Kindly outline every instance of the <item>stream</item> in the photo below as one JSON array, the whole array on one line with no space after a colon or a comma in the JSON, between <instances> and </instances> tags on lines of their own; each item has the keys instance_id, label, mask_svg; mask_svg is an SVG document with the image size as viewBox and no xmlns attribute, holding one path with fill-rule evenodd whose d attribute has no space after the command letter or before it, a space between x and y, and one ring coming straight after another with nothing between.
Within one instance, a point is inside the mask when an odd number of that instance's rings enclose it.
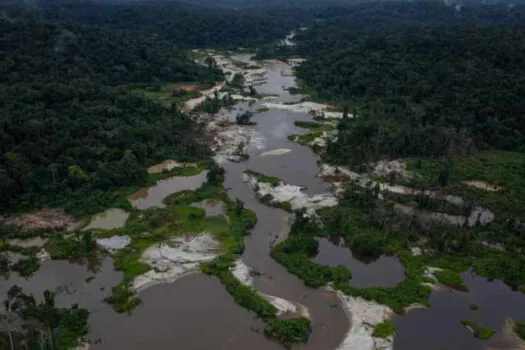
<instances>
[{"instance_id":1,"label":"stream","mask_svg":"<svg viewBox=\"0 0 525 350\"><path fill-rule=\"evenodd\" d=\"M118 349L137 350L147 348L158 350L170 349L193 350L219 349L238 350L253 350L282 349L281 345L267 339L262 332L264 325L254 314L237 305L217 278L194 273L169 284L156 285L140 293L143 302L129 314L117 314L103 300L121 279L122 274L113 270L111 258L106 258L94 274L87 266L63 261L46 261L35 275L27 280L13 274L9 280L0 282L0 292L4 296L11 285L17 284L38 296L46 289L54 290L61 287L57 299L58 306L76 303L91 310L89 339L94 350L111 350ZM244 170L249 169L276 176L289 184L305 186L307 194L318 194L328 192L330 186L318 176L320 169L317 155L309 148L288 140L287 135L305 133L304 129L295 126L294 121L312 121L309 114L276 109L270 109L253 117L257 124L252 126L260 136L251 140L248 150L250 158L241 163L225 162L221 164L225 170L225 187L232 199L238 198L245 203L245 207L255 211L259 222L245 241L245 250L242 257L243 262L258 273L254 277L254 288L263 293L305 305L312 318L312 334L309 343L296 345L294 349L329 350L338 348L349 329L350 323L337 296L323 288L311 289L270 257L270 247L275 240L285 238L289 232L292 216L283 210L266 206L258 201L252 188L242 180ZM491 340L483 342L476 339L458 320L467 317L473 318L499 330L509 315L525 319L525 296L515 292L499 281L491 282L471 274L464 274L465 281L471 288L469 293L448 291L432 292L430 309L415 309L402 316L393 316L397 331L394 342L395 350L445 349L478 350L489 344L499 342L497 335ZM334 244L325 239L321 242L320 253L314 260L329 265L342 264L352 269L357 287L390 286L404 279L402 267L396 257L383 257L366 265L353 257L349 249L338 243ZM161 205L163 198L182 189L197 189L205 178L205 172L194 177L166 179L134 196L134 206L141 209ZM288 102L300 100L301 96L292 96L285 89L295 85L294 76L283 76L280 72L290 68L285 62L268 61L256 63L267 69L267 82L254 88L260 93L276 95L272 102ZM259 110L263 101L253 103L241 102L235 105L231 116L242 110ZM224 203L195 203L212 215L221 214ZM237 55L234 59L252 63L247 55ZM469 310L469 304L479 304L480 311ZM279 149L290 150L284 153L264 154Z\"/></svg>"}]
</instances>

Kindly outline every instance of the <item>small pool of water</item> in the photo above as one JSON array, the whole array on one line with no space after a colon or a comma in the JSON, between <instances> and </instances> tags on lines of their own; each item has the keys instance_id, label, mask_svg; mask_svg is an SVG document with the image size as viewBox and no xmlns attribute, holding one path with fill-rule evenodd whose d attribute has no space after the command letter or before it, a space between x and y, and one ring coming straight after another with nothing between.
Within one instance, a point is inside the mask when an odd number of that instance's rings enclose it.
<instances>
[{"instance_id":1,"label":"small pool of water","mask_svg":"<svg viewBox=\"0 0 525 350\"><path fill-rule=\"evenodd\" d=\"M199 174L194 176L176 176L157 181L157 182L154 186L147 188L143 188L133 194L128 198L135 209L143 210L155 207L164 207L163 200L171 194L182 191L187 190L193 191L199 188L206 180L207 171L204 171Z\"/></svg>"},{"instance_id":2,"label":"small pool of water","mask_svg":"<svg viewBox=\"0 0 525 350\"><path fill-rule=\"evenodd\" d=\"M207 199L200 202L192 203L192 206L201 208L205 210L207 218L208 217L224 215L225 213L225 203L222 201L211 199Z\"/></svg>"},{"instance_id":3,"label":"small pool of water","mask_svg":"<svg viewBox=\"0 0 525 350\"><path fill-rule=\"evenodd\" d=\"M341 265L346 267L351 271L352 275L351 285L355 287L360 288L379 286L387 287L388 286L393 286L404 280L405 276L403 266L396 258L387 256L382 256L378 259L367 263L359 260L354 257L351 251L345 244L344 239L336 236L329 239L323 238L319 240L319 254L311 261L328 266L336 266Z\"/></svg>"},{"instance_id":4,"label":"small pool of water","mask_svg":"<svg viewBox=\"0 0 525 350\"><path fill-rule=\"evenodd\" d=\"M113 208L105 211L94 216L88 226L85 227L84 230L94 229L109 230L124 227L125 224L130 214L124 210L115 208Z\"/></svg>"}]
</instances>

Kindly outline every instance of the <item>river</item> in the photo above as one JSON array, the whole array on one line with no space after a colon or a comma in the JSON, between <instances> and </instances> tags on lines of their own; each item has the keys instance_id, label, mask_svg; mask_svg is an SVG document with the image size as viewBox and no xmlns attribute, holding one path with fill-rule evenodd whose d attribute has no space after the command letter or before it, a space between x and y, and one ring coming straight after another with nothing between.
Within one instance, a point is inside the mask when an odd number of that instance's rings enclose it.
<instances>
[{"instance_id":1,"label":"river","mask_svg":"<svg viewBox=\"0 0 525 350\"><path fill-rule=\"evenodd\" d=\"M55 289L65 285L57 299L59 306L77 303L91 310L89 339L94 350L109 350L120 349L137 350L147 348L156 349L203 350L207 349L250 350L282 349L281 345L269 340L262 335L263 324L254 314L238 306L216 278L194 273L172 283L154 286L140 293L143 303L128 314L116 314L102 299L110 294L110 288L121 280L121 273L113 271L111 259L106 258L95 275L88 267L62 261L47 261L31 279L24 280L15 275L0 285L0 293L5 294L9 286L16 283L38 296L46 289ZM288 140L287 135L304 133L304 129L297 128L293 122L313 120L309 114L275 109L270 109L255 115L253 128L259 136L251 140L248 160L240 163L226 162L221 165L226 169L225 186L231 198L240 198L247 208L254 210L258 218L258 223L245 240L245 250L241 259L250 267L259 272L254 278L254 287L260 292L302 304L307 307L312 319L312 334L309 343L294 346L293 348L319 350L336 349L348 331L350 323L337 296L324 288L310 289L269 256L271 243L278 237L285 238L290 228L291 215L282 210L269 207L259 202L250 186L242 181L244 170L249 169L276 176L290 184L305 186L309 195L327 192L330 186L318 176L320 169L317 155L309 148ZM471 288L469 294L447 291L433 293L431 297L432 308L411 310L407 315L394 317L397 333L394 344L396 350L445 349L477 350L497 340L482 342L475 339L466 328L458 323L461 318L472 317L498 329L502 326L507 316L525 317L525 296L511 290L500 282L491 282L467 273L464 278ZM393 257L383 257L378 261L365 264L354 259L348 249L323 241L317 261L330 265L342 263L355 271L355 277L359 286L387 286L397 283L404 277L398 261ZM256 62L267 70L267 82L256 87L257 92L278 96L272 102L298 101L302 96L292 96L285 89L295 85L294 77L281 75L282 71L290 68L287 64L274 61ZM138 197L149 199L148 194L178 189L179 185L166 180ZM242 101L235 106L231 116L242 110L250 109L256 111L262 107L262 100L251 104ZM277 155L267 155L263 153L284 148L290 152ZM156 201L141 203L140 207L151 207L162 202ZM233 58L248 63L249 56L241 55ZM480 311L469 310L470 303L480 305ZM158 193L155 197L164 198L172 192ZM188 179L192 186L196 188L192 179ZM88 282L90 276L96 277Z\"/></svg>"}]
</instances>

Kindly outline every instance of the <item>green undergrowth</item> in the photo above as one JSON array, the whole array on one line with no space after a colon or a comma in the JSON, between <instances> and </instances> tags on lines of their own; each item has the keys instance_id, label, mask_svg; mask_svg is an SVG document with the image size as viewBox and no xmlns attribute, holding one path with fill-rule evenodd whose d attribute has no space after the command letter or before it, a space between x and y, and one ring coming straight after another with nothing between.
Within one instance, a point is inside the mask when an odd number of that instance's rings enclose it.
<instances>
[{"instance_id":1,"label":"green undergrowth","mask_svg":"<svg viewBox=\"0 0 525 350\"><path fill-rule=\"evenodd\" d=\"M469 290L467 286L464 283L460 275L455 271L445 269L445 270L438 271L434 272L434 276L436 277L439 282L452 288L461 291L465 291L465 292Z\"/></svg>"},{"instance_id":2,"label":"green undergrowth","mask_svg":"<svg viewBox=\"0 0 525 350\"><path fill-rule=\"evenodd\" d=\"M298 143L302 145L306 145L312 142L317 138L321 137L324 132L332 130L336 127L332 124L328 123L319 123L311 121L297 121L293 123L299 127L304 128L309 130L306 133L297 135L289 135L288 140ZM321 150L318 146L314 146L314 151L319 151Z\"/></svg>"},{"instance_id":3,"label":"green undergrowth","mask_svg":"<svg viewBox=\"0 0 525 350\"><path fill-rule=\"evenodd\" d=\"M288 239L274 246L271 251L271 256L289 271L303 280L307 286L318 287L329 284L349 295L358 296L389 306L397 313L403 313L406 307L414 303L420 303L428 306L431 289L422 283L433 282L424 276L426 267L431 266L443 269L435 275L440 282L462 291L468 290L459 274L472 268L474 272L489 279L500 279L513 288L523 290L525 283L525 266L522 259L508 252L484 246L475 240L477 228L472 229L436 227L430 228L430 232L419 226L403 227L394 213L390 210L387 203L378 200L374 189L361 189L349 184L340 199L340 203L337 207L319 209L317 213L322 226L315 221L304 218L304 212L298 212ZM352 285L351 272L342 267L329 267L316 263L310 260L318 254L319 245L317 239L336 234L343 236L347 245L357 257L378 257L385 254L397 257L404 267L406 279L391 287L379 287L357 288ZM426 246L428 253L417 256L412 255L410 248L415 242L419 242L428 234Z\"/></svg>"},{"instance_id":4,"label":"green undergrowth","mask_svg":"<svg viewBox=\"0 0 525 350\"><path fill-rule=\"evenodd\" d=\"M478 323L472 319L461 319L461 324L469 328L473 333L475 337L481 340L486 340L490 338L496 333L496 329L489 328L483 325Z\"/></svg>"},{"instance_id":5,"label":"green undergrowth","mask_svg":"<svg viewBox=\"0 0 525 350\"><path fill-rule=\"evenodd\" d=\"M40 262L37 255L39 248L25 248L8 244L7 241L0 241L0 276L6 276L11 271L18 273L21 276L26 278L31 276L40 268ZM9 258L9 253L17 253L23 256L16 262L11 262Z\"/></svg>"},{"instance_id":6,"label":"green undergrowth","mask_svg":"<svg viewBox=\"0 0 525 350\"><path fill-rule=\"evenodd\" d=\"M293 212L292 208L292 204L288 201L276 201L274 197L270 194L267 194L263 196L258 196L260 202L267 205L272 207L281 209L291 213L292 212Z\"/></svg>"},{"instance_id":7,"label":"green undergrowth","mask_svg":"<svg viewBox=\"0 0 525 350\"><path fill-rule=\"evenodd\" d=\"M489 209L495 213L497 220L502 222L509 219L525 219L525 154L517 152L497 151L483 151L476 155L468 157L430 159L426 158L408 159L407 164L409 169L421 175L419 183L427 188L440 188L445 192L463 197L466 201L478 204ZM490 191L473 187L463 182L468 181L483 181L491 185L501 186L498 191ZM447 174L445 184L443 174Z\"/></svg>"},{"instance_id":8,"label":"green undergrowth","mask_svg":"<svg viewBox=\"0 0 525 350\"><path fill-rule=\"evenodd\" d=\"M376 326L372 334L373 337L385 338L395 333L395 328L393 322L390 320L386 320Z\"/></svg>"},{"instance_id":9,"label":"green undergrowth","mask_svg":"<svg viewBox=\"0 0 525 350\"><path fill-rule=\"evenodd\" d=\"M274 176L263 174L262 173L251 170L248 169L243 172L251 176L255 177L258 182L267 183L275 187L279 185L282 181L282 180Z\"/></svg>"},{"instance_id":10,"label":"green undergrowth","mask_svg":"<svg viewBox=\"0 0 525 350\"><path fill-rule=\"evenodd\" d=\"M202 90L211 88L211 85L207 85L188 83L186 85L197 85L199 89L195 90L187 90L183 89L181 84L163 83L165 84L158 84L149 86L132 88L132 92L159 103L166 107L179 106L183 104L187 100L200 97L202 95L198 90Z\"/></svg>"},{"instance_id":11,"label":"green undergrowth","mask_svg":"<svg viewBox=\"0 0 525 350\"><path fill-rule=\"evenodd\" d=\"M309 338L311 331L311 323L309 319L304 317L300 317L292 319L273 319L269 321L264 331L265 335L275 338L283 343L302 342L306 342Z\"/></svg>"},{"instance_id":12,"label":"green undergrowth","mask_svg":"<svg viewBox=\"0 0 525 350\"><path fill-rule=\"evenodd\" d=\"M270 111L270 109L266 107L264 107L257 109L255 112L255 114L260 114L265 113L269 111Z\"/></svg>"}]
</instances>

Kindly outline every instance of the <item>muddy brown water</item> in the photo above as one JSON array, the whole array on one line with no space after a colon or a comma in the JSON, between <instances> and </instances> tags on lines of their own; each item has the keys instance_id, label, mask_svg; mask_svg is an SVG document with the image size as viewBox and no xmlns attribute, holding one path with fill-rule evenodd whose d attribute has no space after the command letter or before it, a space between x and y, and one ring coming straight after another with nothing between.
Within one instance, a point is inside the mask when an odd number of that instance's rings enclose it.
<instances>
[{"instance_id":1,"label":"muddy brown water","mask_svg":"<svg viewBox=\"0 0 525 350\"><path fill-rule=\"evenodd\" d=\"M272 350L283 349L277 344L269 341L263 336L264 323L252 313L238 306L218 279L200 274L193 274L173 283L151 287L140 294L143 301L130 315L112 313L92 318L91 335L93 343L92 350L113 350L117 349L138 350L148 349L161 350L198 350L213 349L228 350L265 349Z\"/></svg>"},{"instance_id":2,"label":"muddy brown water","mask_svg":"<svg viewBox=\"0 0 525 350\"><path fill-rule=\"evenodd\" d=\"M324 265L333 266L341 265L347 267L352 274L351 285L358 288L380 286L384 287L393 286L404 280L405 276L403 266L396 258L387 256L382 256L375 260L364 262L354 257L350 249L346 246L343 238L339 237L332 237L331 239L323 238L319 240L319 252L316 257L311 260Z\"/></svg>"},{"instance_id":3,"label":"muddy brown water","mask_svg":"<svg viewBox=\"0 0 525 350\"><path fill-rule=\"evenodd\" d=\"M477 350L493 345L501 346L502 341L498 334L488 340L483 341L476 339L468 329L459 323L462 318L472 318L477 322L500 331L507 317L519 319L525 319L525 294L513 291L501 281L491 281L471 273L465 273L461 275L469 288L469 292L459 292L449 290L431 293L430 301L431 307L427 309L414 309L404 316L395 316L394 321L397 331L394 344L395 349L410 350L426 349L431 350ZM470 310L471 303L480 307L477 311Z\"/></svg>"},{"instance_id":4,"label":"muddy brown water","mask_svg":"<svg viewBox=\"0 0 525 350\"><path fill-rule=\"evenodd\" d=\"M62 261L47 261L33 277L27 280L14 275L8 280L0 280L0 293L5 294L11 285L19 284L27 291L40 295L46 289L55 289L62 286L56 303L65 306L76 303L91 310L89 339L93 342L92 350L122 349L137 350L146 348L196 350L220 349L237 350L270 350L283 348L262 336L263 323L252 313L238 306L217 279L199 274L190 275L173 283L151 287L140 294L143 303L129 314L116 314L103 300L122 279L122 274L113 270L111 259L104 259L98 274L93 274L86 267ZM306 305L312 316L313 331L310 341L294 348L318 350L335 349L343 339L349 327L349 322L337 298L323 289L308 289L301 280L290 274L269 256L270 246L276 235L289 233L291 215L281 210L268 207L258 202L252 189L242 181L242 173L246 168L277 176L288 183L305 186L309 194L323 193L330 187L317 176L319 169L316 156L310 149L287 140L287 135L307 132L294 126L294 120L312 120L308 114L271 110L254 117L264 140L263 146L250 148L250 158L247 162L226 164L225 186L231 197L243 200L246 207L255 210L259 222L246 239L243 260L261 274L255 277L255 287L262 292ZM432 308L411 310L406 316L396 316L394 320L398 330L395 340L395 350L446 349L480 349L486 342L477 341L458 321L463 317L472 317L496 328L502 325L506 316L525 318L525 300L522 295L513 292L500 282L489 282L477 277L467 276L465 281L471 285L471 293L433 293L431 298ZM170 194L183 190L199 188L206 175L188 178L179 177L160 181L153 187L135 195L131 200L136 208L143 209L162 205L162 200ZM354 283L363 275L362 283L371 282L381 285L391 283L392 274L398 277L397 262L379 263L352 267ZM269 82L256 87L259 92L277 94L280 101L295 101L301 97L289 95L283 88L293 86L293 77L282 77L280 73L284 64L273 62L267 66ZM260 156L263 152L279 148L291 149L290 153L279 156ZM240 104L236 107L259 109L262 105L261 101L253 105ZM471 312L467 306L474 302L482 307L478 312ZM89 284L85 279L96 276Z\"/></svg>"},{"instance_id":5,"label":"muddy brown water","mask_svg":"<svg viewBox=\"0 0 525 350\"><path fill-rule=\"evenodd\" d=\"M130 214L124 210L116 208L111 208L102 213L100 213L92 217L91 222L83 229L85 230L94 229L109 230L117 228L124 227L125 224Z\"/></svg>"},{"instance_id":6,"label":"muddy brown water","mask_svg":"<svg viewBox=\"0 0 525 350\"><path fill-rule=\"evenodd\" d=\"M152 187L141 189L128 197L135 209L143 210L155 207L164 207L163 200L171 194L185 190L195 190L201 186L206 180L207 171L204 171L199 174L194 176L176 176L160 180Z\"/></svg>"}]
</instances>

